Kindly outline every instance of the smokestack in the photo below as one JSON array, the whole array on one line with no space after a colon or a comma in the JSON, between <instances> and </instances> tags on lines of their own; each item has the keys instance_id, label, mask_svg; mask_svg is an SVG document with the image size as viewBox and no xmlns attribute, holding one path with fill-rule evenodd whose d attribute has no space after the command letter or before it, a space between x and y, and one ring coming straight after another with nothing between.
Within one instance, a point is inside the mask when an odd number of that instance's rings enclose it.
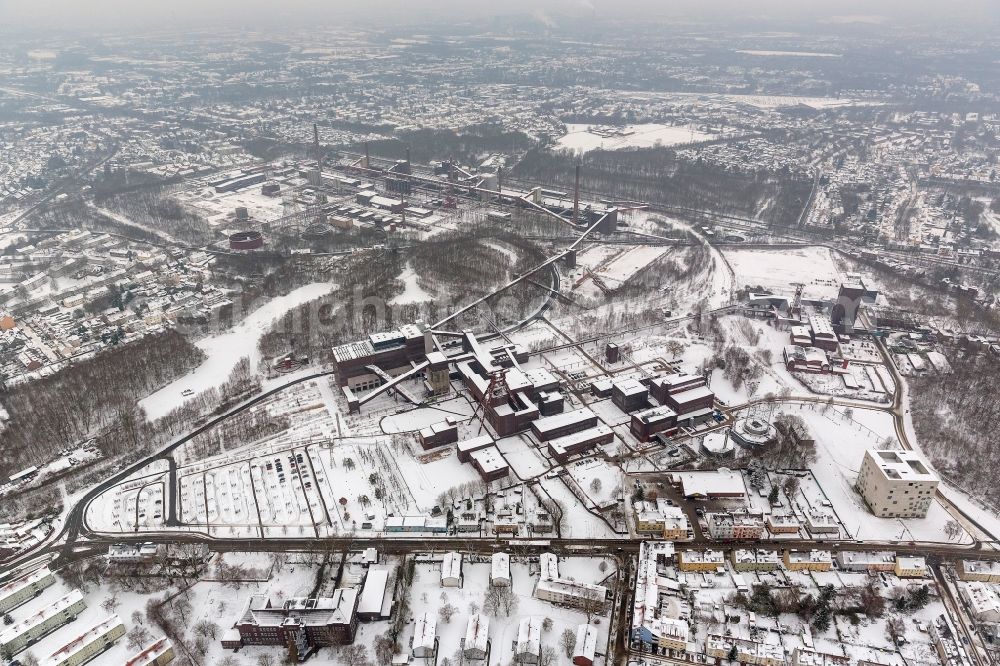
<instances>
[{"instance_id":1,"label":"smokestack","mask_svg":"<svg viewBox=\"0 0 1000 666\"><path fill-rule=\"evenodd\" d=\"M411 160L410 149L408 146L406 149L406 164L408 171L411 167Z\"/></svg>"},{"instance_id":2,"label":"smokestack","mask_svg":"<svg viewBox=\"0 0 1000 666\"><path fill-rule=\"evenodd\" d=\"M572 221L574 225L578 224L579 208L580 178L580 164L577 164L575 170L575 184L574 197L573 216Z\"/></svg>"},{"instance_id":3,"label":"smokestack","mask_svg":"<svg viewBox=\"0 0 1000 666\"><path fill-rule=\"evenodd\" d=\"M365 149L365 157L364 166L365 170L370 169L370 162L369 145L367 140L364 145Z\"/></svg>"},{"instance_id":4,"label":"smokestack","mask_svg":"<svg viewBox=\"0 0 1000 666\"><path fill-rule=\"evenodd\" d=\"M317 170L322 168L320 147L319 138L318 127L316 123L313 124L314 144L314 150L316 158L317 164Z\"/></svg>"}]
</instances>

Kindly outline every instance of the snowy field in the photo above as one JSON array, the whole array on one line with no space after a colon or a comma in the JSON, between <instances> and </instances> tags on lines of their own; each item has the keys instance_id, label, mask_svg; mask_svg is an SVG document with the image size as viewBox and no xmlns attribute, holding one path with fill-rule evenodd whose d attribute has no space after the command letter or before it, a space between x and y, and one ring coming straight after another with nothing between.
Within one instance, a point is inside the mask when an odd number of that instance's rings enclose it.
<instances>
[{"instance_id":1,"label":"snowy field","mask_svg":"<svg viewBox=\"0 0 1000 666\"><path fill-rule=\"evenodd\" d=\"M832 299L836 297L843 277L826 247L808 247L799 249L786 248L773 250L759 249L725 249L724 254L736 273L736 283L741 286L761 287L791 297L795 290L793 283L804 283L803 295L807 298Z\"/></svg>"},{"instance_id":2,"label":"snowy field","mask_svg":"<svg viewBox=\"0 0 1000 666\"><path fill-rule=\"evenodd\" d=\"M140 405L145 411L148 419L155 420L181 405L191 396L222 385L241 358L249 357L251 369L257 369L260 360L258 341L274 322L290 310L302 304L328 294L335 286L331 283L313 283L298 288L286 295L275 297L249 314L245 319L232 329L197 341L195 345L207 355L206 360L195 369L140 401Z\"/></svg>"},{"instance_id":3,"label":"snowy field","mask_svg":"<svg viewBox=\"0 0 1000 666\"><path fill-rule=\"evenodd\" d=\"M952 518L938 501L933 502L926 518L886 519L873 516L854 486L866 449L880 447L887 438L896 439L891 415L885 412L854 407L852 420L844 416L843 408L824 409L823 405L782 405L778 412L799 416L804 420L816 442L818 460L810 467L837 516L853 538L873 541L887 540L949 542L943 527ZM972 539L964 533L960 541L967 544Z\"/></svg>"},{"instance_id":4,"label":"snowy field","mask_svg":"<svg viewBox=\"0 0 1000 666\"><path fill-rule=\"evenodd\" d=\"M795 51L779 51L757 50L737 50L736 53L748 55L759 56L792 57L838 58L842 56L840 54L817 52Z\"/></svg>"},{"instance_id":5,"label":"snowy field","mask_svg":"<svg viewBox=\"0 0 1000 666\"><path fill-rule=\"evenodd\" d=\"M716 135L699 131L691 126L678 126L650 123L622 127L582 124L567 124L567 134L560 138L557 143L558 148L568 149L578 153L583 153L597 149L614 150L633 147L646 148L658 145L667 146L705 141L715 139Z\"/></svg>"},{"instance_id":6,"label":"snowy field","mask_svg":"<svg viewBox=\"0 0 1000 666\"><path fill-rule=\"evenodd\" d=\"M435 297L430 293L424 290L418 283L418 276L408 261L403 271L397 278L403 282L405 286L403 292L393 297L388 303L390 305L401 305L431 300Z\"/></svg>"}]
</instances>

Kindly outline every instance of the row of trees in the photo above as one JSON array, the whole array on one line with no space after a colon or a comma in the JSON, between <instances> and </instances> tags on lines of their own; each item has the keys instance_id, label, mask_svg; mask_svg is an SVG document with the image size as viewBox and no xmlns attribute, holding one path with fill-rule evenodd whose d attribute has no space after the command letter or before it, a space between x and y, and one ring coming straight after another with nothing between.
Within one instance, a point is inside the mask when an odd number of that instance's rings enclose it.
<instances>
[{"instance_id":1,"label":"row of trees","mask_svg":"<svg viewBox=\"0 0 1000 666\"><path fill-rule=\"evenodd\" d=\"M655 147L621 150L595 150L587 153L582 174L588 189L610 193L619 198L646 201L755 218L759 215L776 226L794 226L811 190L812 184L808 178L785 171L774 172L754 169L750 164L743 170L729 169L705 162L685 159L669 148ZM514 170L516 176L569 188L573 186L574 170L578 157L570 151L536 149L528 152Z\"/></svg>"},{"instance_id":2,"label":"row of trees","mask_svg":"<svg viewBox=\"0 0 1000 666\"><path fill-rule=\"evenodd\" d=\"M143 338L127 345L101 351L91 358L71 365L56 374L10 388L0 393L0 398L12 417L0 435L0 474L8 474L26 466L45 462L57 451L98 434L97 444L107 457L145 449L152 439L152 432L136 402L154 390L196 367L205 355L178 332L171 330Z\"/></svg>"},{"instance_id":3,"label":"row of trees","mask_svg":"<svg viewBox=\"0 0 1000 666\"><path fill-rule=\"evenodd\" d=\"M1000 505L1000 489L995 482L995 472L991 463L995 446L995 434L1000 424L1000 360L988 354L952 358L952 374L910 378L913 422L921 446L939 471L976 496L995 506Z\"/></svg>"}]
</instances>

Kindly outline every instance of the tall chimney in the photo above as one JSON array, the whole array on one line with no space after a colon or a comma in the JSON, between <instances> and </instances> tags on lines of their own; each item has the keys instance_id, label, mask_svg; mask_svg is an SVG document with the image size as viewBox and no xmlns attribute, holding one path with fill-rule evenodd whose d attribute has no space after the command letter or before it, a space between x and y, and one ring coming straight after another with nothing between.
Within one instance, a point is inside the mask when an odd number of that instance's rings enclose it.
<instances>
[{"instance_id":1,"label":"tall chimney","mask_svg":"<svg viewBox=\"0 0 1000 666\"><path fill-rule=\"evenodd\" d=\"M364 145L365 149L365 155L364 166L365 170L370 169L370 162L369 145L367 140Z\"/></svg>"},{"instance_id":2,"label":"tall chimney","mask_svg":"<svg viewBox=\"0 0 1000 666\"><path fill-rule=\"evenodd\" d=\"M574 197L573 216L572 221L574 225L578 224L579 208L580 180L580 164L577 164L575 170L575 184Z\"/></svg>"},{"instance_id":3,"label":"tall chimney","mask_svg":"<svg viewBox=\"0 0 1000 666\"><path fill-rule=\"evenodd\" d=\"M322 166L320 148L318 128L317 124L313 122L314 146L314 150L317 163L317 169L321 170Z\"/></svg>"}]
</instances>

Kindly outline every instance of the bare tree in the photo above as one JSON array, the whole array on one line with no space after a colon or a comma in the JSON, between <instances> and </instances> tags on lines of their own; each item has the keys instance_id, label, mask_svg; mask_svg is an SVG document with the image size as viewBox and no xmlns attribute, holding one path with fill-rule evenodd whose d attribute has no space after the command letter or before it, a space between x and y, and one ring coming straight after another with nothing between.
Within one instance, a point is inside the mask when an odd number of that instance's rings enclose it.
<instances>
[{"instance_id":1,"label":"bare tree","mask_svg":"<svg viewBox=\"0 0 1000 666\"><path fill-rule=\"evenodd\" d=\"M373 648L376 664L379 666L388 666L392 659L395 649L394 641L386 635L380 635L374 639Z\"/></svg>"},{"instance_id":2,"label":"bare tree","mask_svg":"<svg viewBox=\"0 0 1000 666\"><path fill-rule=\"evenodd\" d=\"M150 640L151 634L145 626L141 625L134 625L128 632L126 635L127 643L128 647L133 650L138 650Z\"/></svg>"},{"instance_id":3,"label":"bare tree","mask_svg":"<svg viewBox=\"0 0 1000 666\"><path fill-rule=\"evenodd\" d=\"M342 661L348 666L368 666L369 660L366 647L360 644L352 644L344 649L341 653Z\"/></svg>"},{"instance_id":4,"label":"bare tree","mask_svg":"<svg viewBox=\"0 0 1000 666\"><path fill-rule=\"evenodd\" d=\"M195 634L214 640L217 638L219 630L219 625L209 620L200 620L193 628Z\"/></svg>"},{"instance_id":5,"label":"bare tree","mask_svg":"<svg viewBox=\"0 0 1000 666\"><path fill-rule=\"evenodd\" d=\"M900 640L905 637L906 631L906 625L901 616L893 615L886 619L886 637L895 645L899 645Z\"/></svg>"},{"instance_id":6,"label":"bare tree","mask_svg":"<svg viewBox=\"0 0 1000 666\"><path fill-rule=\"evenodd\" d=\"M454 605L449 603L440 607L438 613L443 622L446 624L450 623L451 619L458 610Z\"/></svg>"},{"instance_id":7,"label":"bare tree","mask_svg":"<svg viewBox=\"0 0 1000 666\"><path fill-rule=\"evenodd\" d=\"M572 657L572 653L576 646L576 633L570 629L565 629L560 636L560 646L564 649L566 657L568 658Z\"/></svg>"},{"instance_id":8,"label":"bare tree","mask_svg":"<svg viewBox=\"0 0 1000 666\"><path fill-rule=\"evenodd\" d=\"M105 597L101 604L101 609L108 613L114 613L120 605L120 601L115 593L112 593Z\"/></svg>"}]
</instances>

